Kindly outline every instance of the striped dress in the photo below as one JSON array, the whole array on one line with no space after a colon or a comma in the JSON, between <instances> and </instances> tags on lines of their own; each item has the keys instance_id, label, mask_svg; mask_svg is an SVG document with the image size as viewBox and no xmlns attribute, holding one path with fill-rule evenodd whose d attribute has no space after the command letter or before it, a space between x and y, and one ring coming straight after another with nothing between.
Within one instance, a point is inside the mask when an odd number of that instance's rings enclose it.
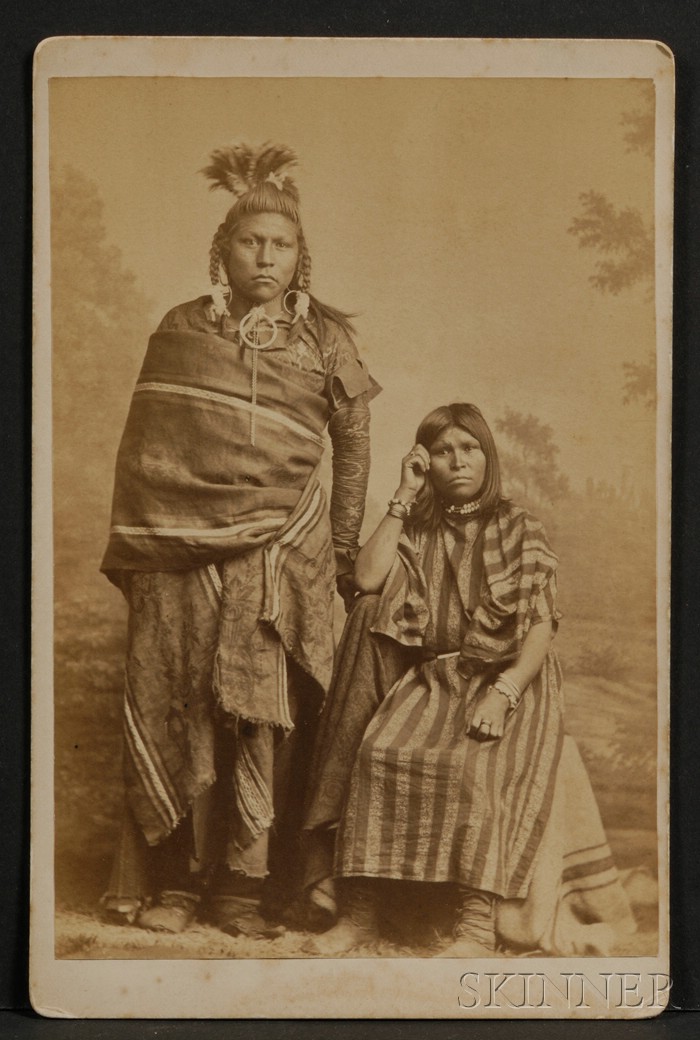
<instances>
[{"instance_id":1,"label":"striped dress","mask_svg":"<svg viewBox=\"0 0 700 1040\"><path fill-rule=\"evenodd\" d=\"M444 521L435 532L414 539L403 562L388 579L384 595L390 620L384 628L407 643L415 641L415 629L423 626L422 641L428 659L410 668L386 695L367 729L356 760L336 848L337 874L439 882L457 882L510 899L527 895L535 858L550 811L563 736L559 689L560 675L556 655L550 650L540 671L508 719L502 740L482 743L466 735L477 701L500 667L495 648L500 644L511 658L531 625L558 617L555 602L554 556L545 568L523 564L525 559L545 558L550 552L540 527L532 521L539 547L535 549L521 510L516 515L483 523L480 519ZM465 668L465 647L472 657L496 657ZM421 622L420 600L426 608Z\"/></svg>"}]
</instances>

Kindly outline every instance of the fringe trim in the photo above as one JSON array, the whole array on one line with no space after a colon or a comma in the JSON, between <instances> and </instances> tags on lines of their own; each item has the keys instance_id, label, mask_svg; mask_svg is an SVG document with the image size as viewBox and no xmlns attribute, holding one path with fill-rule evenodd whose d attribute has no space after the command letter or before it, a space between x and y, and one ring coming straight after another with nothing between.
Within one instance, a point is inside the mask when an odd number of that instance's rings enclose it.
<instances>
[{"instance_id":1,"label":"fringe trim","mask_svg":"<svg viewBox=\"0 0 700 1040\"><path fill-rule=\"evenodd\" d=\"M260 774L244 741L240 741L234 769L236 803L243 823L254 840L272 825L274 818L274 810L271 795L263 778Z\"/></svg>"}]
</instances>

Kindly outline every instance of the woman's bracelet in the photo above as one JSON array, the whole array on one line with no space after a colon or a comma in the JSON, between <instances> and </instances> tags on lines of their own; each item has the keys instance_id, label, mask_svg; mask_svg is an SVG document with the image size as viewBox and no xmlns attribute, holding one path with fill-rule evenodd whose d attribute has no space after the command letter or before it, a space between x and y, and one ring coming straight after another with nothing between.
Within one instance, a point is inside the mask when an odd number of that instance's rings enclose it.
<instances>
[{"instance_id":1,"label":"woman's bracelet","mask_svg":"<svg viewBox=\"0 0 700 1040\"><path fill-rule=\"evenodd\" d=\"M503 675L499 675L497 679L491 684L493 688L503 695L508 701L511 710L515 710L520 702L522 692L513 681Z\"/></svg>"},{"instance_id":2,"label":"woman's bracelet","mask_svg":"<svg viewBox=\"0 0 700 1040\"><path fill-rule=\"evenodd\" d=\"M394 517L405 521L410 515L413 503L406 503L396 498L391 498L388 503L388 514Z\"/></svg>"}]
</instances>

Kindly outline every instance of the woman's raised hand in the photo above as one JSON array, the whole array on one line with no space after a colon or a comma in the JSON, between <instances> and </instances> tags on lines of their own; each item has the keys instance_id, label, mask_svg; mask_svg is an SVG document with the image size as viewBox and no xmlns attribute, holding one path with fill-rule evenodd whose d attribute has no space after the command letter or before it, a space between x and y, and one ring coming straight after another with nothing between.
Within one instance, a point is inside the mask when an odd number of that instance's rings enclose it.
<instances>
[{"instance_id":1,"label":"woman's raised hand","mask_svg":"<svg viewBox=\"0 0 700 1040\"><path fill-rule=\"evenodd\" d=\"M395 497L403 501L407 498L412 501L422 489L425 483L427 471L430 467L430 456L424 445L416 444L402 460L401 481Z\"/></svg>"},{"instance_id":2,"label":"woman's raised hand","mask_svg":"<svg viewBox=\"0 0 700 1040\"><path fill-rule=\"evenodd\" d=\"M410 507L425 484L426 474L430 464L429 454L422 445L415 445L402 461L401 482L389 504L389 511L382 519L374 532L360 550L355 561L354 581L360 593L373 593L381 590L394 562L404 523L410 512Z\"/></svg>"}]
</instances>

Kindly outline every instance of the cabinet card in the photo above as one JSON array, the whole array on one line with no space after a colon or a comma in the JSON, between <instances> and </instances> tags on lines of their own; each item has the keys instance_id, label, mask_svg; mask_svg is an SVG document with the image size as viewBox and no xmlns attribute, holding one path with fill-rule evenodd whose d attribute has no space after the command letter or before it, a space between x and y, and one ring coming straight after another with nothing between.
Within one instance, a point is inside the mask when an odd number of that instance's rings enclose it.
<instances>
[{"instance_id":1,"label":"cabinet card","mask_svg":"<svg viewBox=\"0 0 700 1040\"><path fill-rule=\"evenodd\" d=\"M655 1016L668 1002L668 776L673 55L656 41L203 38L50 38L35 54L34 567L31 991L35 1010L52 1017L207 1018L614 1018ZM334 590L336 562L340 592L361 586L351 616Z\"/></svg>"}]
</instances>

